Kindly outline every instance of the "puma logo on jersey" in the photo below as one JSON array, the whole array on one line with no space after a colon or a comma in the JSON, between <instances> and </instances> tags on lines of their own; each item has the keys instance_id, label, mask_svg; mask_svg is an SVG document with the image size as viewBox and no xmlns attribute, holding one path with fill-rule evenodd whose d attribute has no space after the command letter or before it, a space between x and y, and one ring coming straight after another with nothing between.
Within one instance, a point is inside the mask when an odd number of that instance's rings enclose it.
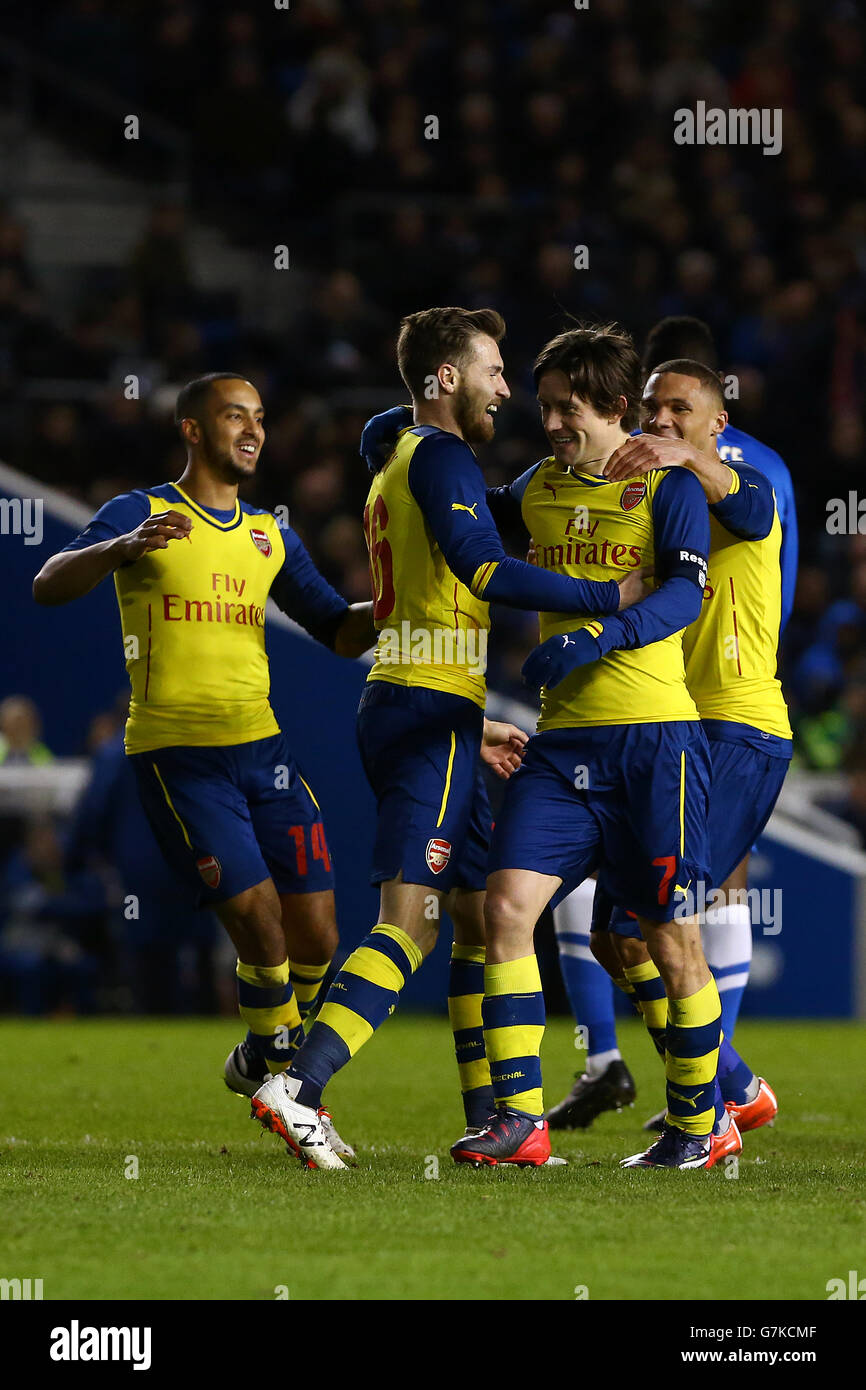
<instances>
[{"instance_id":1,"label":"puma logo on jersey","mask_svg":"<svg viewBox=\"0 0 866 1390\"><path fill-rule=\"evenodd\" d=\"M576 645L575 641L566 635L563 635L563 646L566 647L569 645Z\"/></svg>"},{"instance_id":2,"label":"puma logo on jersey","mask_svg":"<svg viewBox=\"0 0 866 1390\"><path fill-rule=\"evenodd\" d=\"M542 484L544 488L552 492L554 501L556 500L556 495L557 489L554 485L546 481Z\"/></svg>"},{"instance_id":3,"label":"puma logo on jersey","mask_svg":"<svg viewBox=\"0 0 866 1390\"><path fill-rule=\"evenodd\" d=\"M470 506L463 504L453 502L450 507L454 511L466 511L472 515L473 519L477 519L476 509L478 504L477 502Z\"/></svg>"}]
</instances>

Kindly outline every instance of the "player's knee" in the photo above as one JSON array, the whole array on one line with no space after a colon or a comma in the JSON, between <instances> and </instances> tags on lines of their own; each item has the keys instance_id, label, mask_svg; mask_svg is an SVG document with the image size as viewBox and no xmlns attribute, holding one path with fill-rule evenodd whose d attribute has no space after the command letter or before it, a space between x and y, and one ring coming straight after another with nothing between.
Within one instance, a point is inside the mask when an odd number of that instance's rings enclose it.
<instances>
[{"instance_id":1,"label":"player's knee","mask_svg":"<svg viewBox=\"0 0 866 1390\"><path fill-rule=\"evenodd\" d=\"M235 906L228 915L229 921L243 930L253 933L269 933L281 928L281 916L271 905L258 902Z\"/></svg>"},{"instance_id":2,"label":"player's knee","mask_svg":"<svg viewBox=\"0 0 866 1390\"><path fill-rule=\"evenodd\" d=\"M680 943L662 931L653 933L651 953L654 964L663 973L667 970L681 966L683 962L683 951Z\"/></svg>"},{"instance_id":3,"label":"player's knee","mask_svg":"<svg viewBox=\"0 0 866 1390\"><path fill-rule=\"evenodd\" d=\"M484 914L486 933L488 942L492 942L506 936L512 936L527 930L531 932L534 924L529 921L529 913L526 906L515 896L500 890L492 890L487 893Z\"/></svg>"},{"instance_id":4,"label":"player's knee","mask_svg":"<svg viewBox=\"0 0 866 1390\"><path fill-rule=\"evenodd\" d=\"M339 946L339 932L335 919L326 919L316 924L313 934L313 945L320 961L331 961L335 955Z\"/></svg>"},{"instance_id":5,"label":"player's knee","mask_svg":"<svg viewBox=\"0 0 866 1390\"><path fill-rule=\"evenodd\" d=\"M615 977L620 976L622 966L619 950L619 939L607 931L595 930L590 933L590 949L597 962L610 974Z\"/></svg>"},{"instance_id":6,"label":"player's knee","mask_svg":"<svg viewBox=\"0 0 866 1390\"><path fill-rule=\"evenodd\" d=\"M617 936L615 942L615 948L621 965L625 968L635 966L643 963L649 959L649 953L643 940L636 938Z\"/></svg>"},{"instance_id":7,"label":"player's knee","mask_svg":"<svg viewBox=\"0 0 866 1390\"><path fill-rule=\"evenodd\" d=\"M244 895L238 899L222 905L218 910L218 914L236 947L241 958L253 964L262 962L252 958L254 949L260 953L285 955L281 916L277 907L261 897Z\"/></svg>"},{"instance_id":8,"label":"player's knee","mask_svg":"<svg viewBox=\"0 0 866 1390\"><path fill-rule=\"evenodd\" d=\"M468 893L456 889L446 900L445 905L454 927L454 940L456 944L483 948L486 941L484 914L484 894L476 892Z\"/></svg>"},{"instance_id":9,"label":"player's knee","mask_svg":"<svg viewBox=\"0 0 866 1390\"><path fill-rule=\"evenodd\" d=\"M699 967L704 959L699 926L690 924L665 923L657 925L652 932L650 953L655 964L663 976L673 973L691 972Z\"/></svg>"}]
</instances>

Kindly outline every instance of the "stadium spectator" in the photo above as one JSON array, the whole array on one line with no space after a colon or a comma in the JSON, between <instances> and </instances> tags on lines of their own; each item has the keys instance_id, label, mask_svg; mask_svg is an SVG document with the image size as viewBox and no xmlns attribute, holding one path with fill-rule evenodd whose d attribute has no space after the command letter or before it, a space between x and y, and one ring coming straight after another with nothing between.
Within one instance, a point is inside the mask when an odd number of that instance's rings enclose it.
<instances>
[{"instance_id":1,"label":"stadium spectator","mask_svg":"<svg viewBox=\"0 0 866 1390\"><path fill-rule=\"evenodd\" d=\"M63 1012L92 1013L97 1007L95 988L100 971L100 957L107 954L103 928L101 884L95 875L88 873L65 874L61 841L51 820L36 820L28 826L23 845L11 854L0 872L0 995L5 995L4 1003L23 1013Z\"/></svg>"},{"instance_id":2,"label":"stadium spectator","mask_svg":"<svg viewBox=\"0 0 866 1390\"><path fill-rule=\"evenodd\" d=\"M15 695L5 698L0 705L0 765L19 765L42 766L53 761L53 755L48 747L39 740L42 728L40 715L34 702L26 696Z\"/></svg>"},{"instance_id":3,"label":"stadium spectator","mask_svg":"<svg viewBox=\"0 0 866 1390\"><path fill-rule=\"evenodd\" d=\"M213 964L218 922L211 912L198 912L193 894L167 867L142 810L131 766L124 753L122 729L117 726L116 711L111 711L100 741L92 748L91 776L77 804L67 831L64 861L69 873L98 875L105 888L105 902L112 935L120 955L119 973L129 984L134 1012L165 1014L214 1011L216 1001Z\"/></svg>"},{"instance_id":4,"label":"stadium spectator","mask_svg":"<svg viewBox=\"0 0 866 1390\"><path fill-rule=\"evenodd\" d=\"M4 448L8 461L88 501L170 474L176 446L153 390L120 408L115 388L134 359L154 386L169 386L228 361L254 378L267 397L269 438L252 502L292 505L292 520L337 587L356 595L364 582L359 547L348 540L350 521L359 528L365 480L356 455L357 422L404 395L389 363L398 316L430 303L496 304L509 324L504 353L515 392L489 459L491 478L503 482L537 458L543 447L526 363L566 315L619 319L639 337L665 312L691 312L708 321L737 390L729 401L732 420L778 449L793 471L800 514L803 561L826 574L823 608L800 607L783 646L780 669L805 720L836 710L849 665L847 628L828 605L853 601L856 567L843 541L824 532L827 500L857 488L864 456L863 408L866 391L866 199L866 25L852 6L731 5L682 9L624 0L570 14L555 0L511 0L492 29L472 2L446 16L429 0L408 7L385 0L292 6L290 44L285 12L218 0L207 6L130 4L117 19L102 6L59 0L46 31L25 6L9 21L13 33L127 103L132 93L191 140L191 205L157 199L121 280L95 290L85 276L59 311L42 287L25 221L12 201L0 211L0 390L13 401ZM237 295L217 309L197 283L190 234L202 217L214 221L256 253L290 240L292 273L277 280L279 330L253 322ZM783 148L771 158L749 145L677 147L672 139L673 111L698 99L717 106L765 106L784 110ZM527 637L521 622L495 627L490 670L513 694ZM111 389L44 402L23 383L74 377ZM102 154L85 122L68 137ZM134 72L112 56L137 49L145 56ZM575 247L588 248L589 266L576 269Z\"/></svg>"}]
</instances>

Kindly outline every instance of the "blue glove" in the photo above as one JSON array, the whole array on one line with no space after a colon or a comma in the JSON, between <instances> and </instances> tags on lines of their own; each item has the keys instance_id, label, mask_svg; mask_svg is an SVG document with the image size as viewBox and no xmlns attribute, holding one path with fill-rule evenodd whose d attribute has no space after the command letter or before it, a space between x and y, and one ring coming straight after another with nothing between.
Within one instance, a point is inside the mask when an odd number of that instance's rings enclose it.
<instances>
[{"instance_id":1,"label":"blue glove","mask_svg":"<svg viewBox=\"0 0 866 1390\"><path fill-rule=\"evenodd\" d=\"M390 456L396 444L399 433L413 424L413 412L410 406L397 406L374 416L365 424L361 437L360 452L372 476L377 473Z\"/></svg>"},{"instance_id":2,"label":"blue glove","mask_svg":"<svg viewBox=\"0 0 866 1390\"><path fill-rule=\"evenodd\" d=\"M530 654L522 668L523 683L529 688L538 691L543 685L548 689L554 688L574 670L601 658L601 650L597 641L587 629L580 629L570 633L554 635L542 643Z\"/></svg>"}]
</instances>

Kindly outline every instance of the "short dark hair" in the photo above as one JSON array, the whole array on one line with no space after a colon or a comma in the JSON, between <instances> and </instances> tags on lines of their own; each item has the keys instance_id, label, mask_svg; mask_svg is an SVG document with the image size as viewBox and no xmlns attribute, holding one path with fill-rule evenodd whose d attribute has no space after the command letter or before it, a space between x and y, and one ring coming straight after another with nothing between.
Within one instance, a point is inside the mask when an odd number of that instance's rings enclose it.
<instances>
[{"instance_id":1,"label":"short dark hair","mask_svg":"<svg viewBox=\"0 0 866 1390\"><path fill-rule=\"evenodd\" d=\"M686 358L670 359L653 367L647 377L664 373L675 373L695 378L713 395L719 410L725 410L725 401L721 383L717 374L701 362Z\"/></svg>"},{"instance_id":2,"label":"short dark hair","mask_svg":"<svg viewBox=\"0 0 866 1390\"><path fill-rule=\"evenodd\" d=\"M175 409L175 424L180 425L184 418L197 418L208 397L213 383L219 380L248 380L243 374L232 372L213 372L192 380L183 386L178 394Z\"/></svg>"},{"instance_id":3,"label":"short dark hair","mask_svg":"<svg viewBox=\"0 0 866 1390\"><path fill-rule=\"evenodd\" d=\"M397 344L397 361L401 376L414 400L423 398L428 379L435 376L443 362L451 362L460 369L469 361L469 350L472 340L479 335L486 335L499 342L505 332L505 321L496 310L489 308L470 310L454 306L432 308L407 315L401 321Z\"/></svg>"},{"instance_id":4,"label":"short dark hair","mask_svg":"<svg viewBox=\"0 0 866 1390\"><path fill-rule=\"evenodd\" d=\"M655 369L657 363L667 360L689 358L717 372L719 365L718 355L712 333L708 325L697 317L685 315L663 317L647 334L642 363L646 374Z\"/></svg>"},{"instance_id":5,"label":"short dark hair","mask_svg":"<svg viewBox=\"0 0 866 1390\"><path fill-rule=\"evenodd\" d=\"M626 409L621 418L622 427L628 431L637 424L641 389L641 364L631 336L617 325L612 323L604 326L584 326L564 331L545 344L535 361L533 371L536 388L543 374L558 370L563 372L569 380L573 394L590 404L599 415L617 413L620 397L626 397Z\"/></svg>"}]
</instances>

